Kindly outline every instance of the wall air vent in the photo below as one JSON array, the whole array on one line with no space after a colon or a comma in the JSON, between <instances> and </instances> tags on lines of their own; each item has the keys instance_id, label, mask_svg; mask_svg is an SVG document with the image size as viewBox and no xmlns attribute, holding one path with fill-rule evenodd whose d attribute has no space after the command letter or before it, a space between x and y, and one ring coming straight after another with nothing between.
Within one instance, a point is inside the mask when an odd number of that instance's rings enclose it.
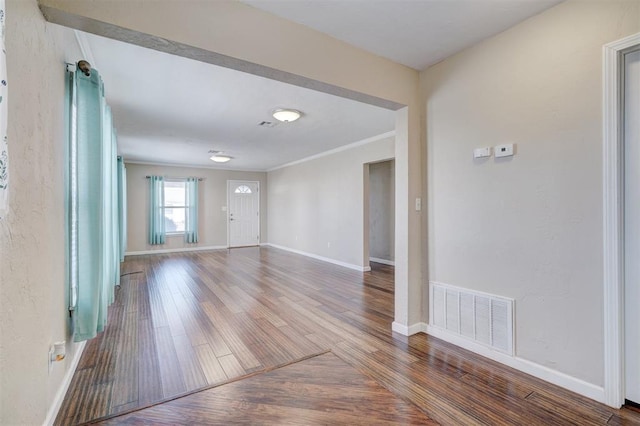
<instances>
[{"instance_id":1,"label":"wall air vent","mask_svg":"<svg viewBox=\"0 0 640 426\"><path fill-rule=\"evenodd\" d=\"M514 300L489 294L469 290L440 283L430 282L430 325L444 331L458 335L496 350L513 356L514 352L513 336L514 326Z\"/></svg>"}]
</instances>

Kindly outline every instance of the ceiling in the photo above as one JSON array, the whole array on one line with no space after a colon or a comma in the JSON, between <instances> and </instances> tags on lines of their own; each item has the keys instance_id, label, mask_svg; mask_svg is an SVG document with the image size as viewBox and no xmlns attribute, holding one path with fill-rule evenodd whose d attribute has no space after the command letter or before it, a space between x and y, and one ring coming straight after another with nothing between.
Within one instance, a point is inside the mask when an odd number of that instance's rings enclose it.
<instances>
[{"instance_id":1,"label":"ceiling","mask_svg":"<svg viewBox=\"0 0 640 426\"><path fill-rule=\"evenodd\" d=\"M415 69L421 70L506 29L563 1L557 0L320 0L240 0L244 3L327 34L342 41Z\"/></svg>"},{"instance_id":2,"label":"ceiling","mask_svg":"<svg viewBox=\"0 0 640 426\"><path fill-rule=\"evenodd\" d=\"M119 153L126 161L199 166L238 170L266 170L394 130L396 113L389 110L241 72L81 32L83 41L90 49L94 66L100 73L104 81L107 100L112 109L118 134ZM292 123L280 123L272 127L257 125L264 121L277 122L270 113L277 108L292 108L303 112L303 117ZM221 151L234 159L226 164L212 163L208 150Z\"/></svg>"},{"instance_id":3,"label":"ceiling","mask_svg":"<svg viewBox=\"0 0 640 426\"><path fill-rule=\"evenodd\" d=\"M126 161L263 171L395 130L395 113L382 108L241 72L85 33L77 33L96 69L100 71L105 83L107 99L112 108L119 138L119 152ZM248 4L318 30L361 48L417 69L422 69L552 6L562 0L366 0L242 0ZM293 108L303 112L302 118L292 123L279 123L270 115L276 108ZM209 150L220 151L234 159L226 164L212 163ZM273 126L258 126L263 121L277 123Z\"/></svg>"}]
</instances>

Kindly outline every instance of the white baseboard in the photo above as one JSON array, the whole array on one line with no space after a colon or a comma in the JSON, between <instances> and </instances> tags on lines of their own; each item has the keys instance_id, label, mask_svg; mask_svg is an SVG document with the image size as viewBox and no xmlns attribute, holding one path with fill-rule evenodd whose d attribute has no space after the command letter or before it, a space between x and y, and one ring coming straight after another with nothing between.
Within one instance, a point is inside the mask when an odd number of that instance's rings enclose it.
<instances>
[{"instance_id":1,"label":"white baseboard","mask_svg":"<svg viewBox=\"0 0 640 426\"><path fill-rule=\"evenodd\" d=\"M395 266L395 262L390 260L383 259L379 258L371 257L369 259L371 262L383 264L391 266Z\"/></svg>"},{"instance_id":2,"label":"white baseboard","mask_svg":"<svg viewBox=\"0 0 640 426\"><path fill-rule=\"evenodd\" d=\"M426 323L416 323L409 326L393 321L392 325L392 331L396 332L405 336L410 336L417 333L422 332L426 332Z\"/></svg>"},{"instance_id":3,"label":"white baseboard","mask_svg":"<svg viewBox=\"0 0 640 426\"><path fill-rule=\"evenodd\" d=\"M493 350L490 348L433 326L422 323L428 334L505 365L579 394L602 403L605 401L604 387L600 387L566 374L539 364L514 356Z\"/></svg>"},{"instance_id":4,"label":"white baseboard","mask_svg":"<svg viewBox=\"0 0 640 426\"><path fill-rule=\"evenodd\" d=\"M79 343L76 350L70 365L66 372L49 409L43 425L48 426L53 424L57 416L69 387L74 374L86 345L86 341Z\"/></svg>"},{"instance_id":5,"label":"white baseboard","mask_svg":"<svg viewBox=\"0 0 640 426\"><path fill-rule=\"evenodd\" d=\"M126 252L125 256L145 255L152 254L162 254L167 253L186 252L199 251L210 250L227 249L227 246L197 246L195 247L178 248L170 249L164 249L150 250L136 251Z\"/></svg>"},{"instance_id":6,"label":"white baseboard","mask_svg":"<svg viewBox=\"0 0 640 426\"><path fill-rule=\"evenodd\" d=\"M302 251L283 246L278 245L270 243L264 243L260 246L268 246L298 254L312 258L344 267L362 272L372 271L371 270L370 266L363 267L358 265L351 264L333 259Z\"/></svg>"}]
</instances>

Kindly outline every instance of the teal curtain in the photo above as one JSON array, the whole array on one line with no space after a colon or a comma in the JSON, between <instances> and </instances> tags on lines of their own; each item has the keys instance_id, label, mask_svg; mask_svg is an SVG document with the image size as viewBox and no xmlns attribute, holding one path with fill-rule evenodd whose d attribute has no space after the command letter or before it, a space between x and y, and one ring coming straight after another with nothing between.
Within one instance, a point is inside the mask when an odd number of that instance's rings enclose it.
<instances>
[{"instance_id":1,"label":"teal curtain","mask_svg":"<svg viewBox=\"0 0 640 426\"><path fill-rule=\"evenodd\" d=\"M67 125L65 129L65 136L66 142L64 152L65 165L64 174L64 184L66 189L64 193L65 219L65 261L65 282L68 283L67 288L67 299L69 302L69 309L74 310L77 304L77 270L75 262L75 254L77 250L75 234L75 211L74 207L75 197L71 195L75 193L72 187L72 168L75 168L75 148L71 148L74 144L76 133L76 101L74 97L75 91L75 74L67 71L65 81L65 122Z\"/></svg>"},{"instance_id":2,"label":"teal curtain","mask_svg":"<svg viewBox=\"0 0 640 426\"><path fill-rule=\"evenodd\" d=\"M73 215L76 223L74 235L76 250L71 256L77 270L76 284L77 294L76 305L74 309L74 341L80 341L95 337L97 333L103 331L107 318L107 309L113 298L113 289L116 281L112 250L113 243L112 194L112 161L113 145L111 113L104 99L104 88L98 72L93 69L90 76L86 76L78 70L74 74L75 108L75 138L71 137L75 156L71 170L72 178Z\"/></svg>"},{"instance_id":3,"label":"teal curtain","mask_svg":"<svg viewBox=\"0 0 640 426\"><path fill-rule=\"evenodd\" d=\"M78 71L68 74L67 94L69 130L68 134L67 193L65 197L67 204L67 218L68 274L70 282L70 307L73 312L73 341L87 340L94 337L103 330L107 320L107 309L114 299L115 286L119 284L120 270L120 246L119 189L116 134L113 127L111 111L105 100L103 83L97 70L92 70L89 77Z\"/></svg>"},{"instance_id":4,"label":"teal curtain","mask_svg":"<svg viewBox=\"0 0 640 426\"><path fill-rule=\"evenodd\" d=\"M185 239L187 243L198 243L198 178L187 178L186 183L186 204L185 219L186 217L185 226Z\"/></svg>"},{"instance_id":5,"label":"teal curtain","mask_svg":"<svg viewBox=\"0 0 640 426\"><path fill-rule=\"evenodd\" d=\"M120 244L119 255L120 262L123 262L127 244L127 219L126 215L127 209L127 204L126 191L127 185L126 168L122 157L118 157L117 161L118 165L117 177L118 183L118 207L119 229L119 240Z\"/></svg>"},{"instance_id":6,"label":"teal curtain","mask_svg":"<svg viewBox=\"0 0 640 426\"><path fill-rule=\"evenodd\" d=\"M164 244L166 235L165 228L164 201L164 179L160 176L150 176L149 179L150 186L149 195L149 218L148 222L149 230L149 244L153 245Z\"/></svg>"},{"instance_id":7,"label":"teal curtain","mask_svg":"<svg viewBox=\"0 0 640 426\"><path fill-rule=\"evenodd\" d=\"M103 96L101 100L102 106L102 128L103 132L102 149L101 179L102 201L101 221L102 237L102 254L103 258L102 265L103 282L102 291L102 304L100 308L108 306L113 301L114 295L114 286L107 283L115 283L114 253L113 250L113 200L112 193L114 189L111 172L115 158L111 158L112 152L112 120L111 111L107 104ZM103 322L103 326L106 325L106 309L99 313L105 317L99 317Z\"/></svg>"}]
</instances>

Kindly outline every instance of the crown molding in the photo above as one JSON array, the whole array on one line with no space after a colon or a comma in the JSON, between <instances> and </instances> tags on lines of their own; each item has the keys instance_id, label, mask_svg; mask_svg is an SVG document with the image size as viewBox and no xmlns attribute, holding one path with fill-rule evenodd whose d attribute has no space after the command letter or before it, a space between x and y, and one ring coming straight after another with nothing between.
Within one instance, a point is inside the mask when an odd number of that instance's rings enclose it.
<instances>
[{"instance_id":1,"label":"crown molding","mask_svg":"<svg viewBox=\"0 0 640 426\"><path fill-rule=\"evenodd\" d=\"M297 160L272 168L266 170L267 172L271 172L277 170L288 167L306 162L320 158L331 155L357 147L391 137L394 137L396 132L394 131L387 132L379 135L368 138L332 149L327 151Z\"/></svg>"}]
</instances>

